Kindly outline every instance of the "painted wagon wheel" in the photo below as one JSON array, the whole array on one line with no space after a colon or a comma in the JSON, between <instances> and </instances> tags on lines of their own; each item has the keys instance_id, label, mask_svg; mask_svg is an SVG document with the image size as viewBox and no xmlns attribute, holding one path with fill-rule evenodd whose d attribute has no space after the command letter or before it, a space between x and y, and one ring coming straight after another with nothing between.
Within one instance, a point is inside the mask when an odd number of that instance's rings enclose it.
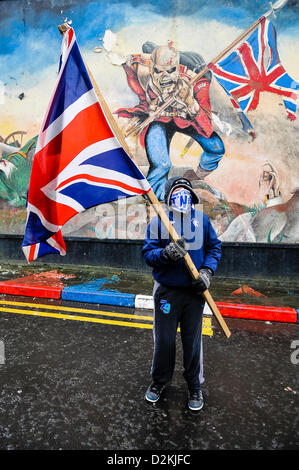
<instances>
[{"instance_id":1,"label":"painted wagon wheel","mask_svg":"<svg viewBox=\"0 0 299 470\"><path fill-rule=\"evenodd\" d=\"M20 147L22 146L23 136L28 133L25 131L15 131L10 134L5 138L4 143L9 145L10 144L11 144L16 147Z\"/></svg>"}]
</instances>

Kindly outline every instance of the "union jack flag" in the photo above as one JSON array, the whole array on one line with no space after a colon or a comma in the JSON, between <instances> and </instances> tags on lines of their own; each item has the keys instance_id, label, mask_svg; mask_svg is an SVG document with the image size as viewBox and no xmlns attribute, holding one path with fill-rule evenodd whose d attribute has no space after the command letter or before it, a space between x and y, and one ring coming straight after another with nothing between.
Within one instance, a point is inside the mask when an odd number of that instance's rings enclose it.
<instances>
[{"instance_id":1,"label":"union jack flag","mask_svg":"<svg viewBox=\"0 0 299 470\"><path fill-rule=\"evenodd\" d=\"M56 85L45 116L38 139L33 163L29 187L27 209L27 222L22 246L24 254L29 262L48 253L58 253L65 255L66 249L61 230L62 226L75 215L93 206L126 197L145 194L152 188L135 164L119 144L112 131L102 110L86 69L78 47L73 29L69 28L65 33L62 42L59 72Z\"/></svg>"},{"instance_id":2,"label":"union jack flag","mask_svg":"<svg viewBox=\"0 0 299 470\"><path fill-rule=\"evenodd\" d=\"M269 92L277 94L283 97L283 100L289 119L296 120L296 109L297 91L299 88L299 83L293 80L286 72L281 63L277 48L277 43L276 32L274 26L270 21L263 17L260 24L245 42L235 50L225 59L216 64L210 63L208 66L213 72L216 78L230 97L232 103L235 108L247 112L256 109L259 102L261 92Z\"/></svg>"}]
</instances>

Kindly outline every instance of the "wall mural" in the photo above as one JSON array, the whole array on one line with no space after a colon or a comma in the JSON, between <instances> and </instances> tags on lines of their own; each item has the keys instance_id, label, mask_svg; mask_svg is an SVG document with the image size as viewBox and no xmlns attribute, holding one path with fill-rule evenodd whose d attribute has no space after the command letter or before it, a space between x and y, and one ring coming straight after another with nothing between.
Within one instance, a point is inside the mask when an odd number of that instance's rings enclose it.
<instances>
[{"instance_id":1,"label":"wall mural","mask_svg":"<svg viewBox=\"0 0 299 470\"><path fill-rule=\"evenodd\" d=\"M163 187L167 178L175 175L188 177L199 195L202 208L209 216L221 240L231 242L293 243L299 242L298 175L299 124L296 119L296 104L299 87L299 2L291 0L279 11L264 21L222 59L212 65L198 80L194 79L217 55L271 7L261 0L220 0L191 2L114 0L13 0L0 2L0 234L24 234L26 219L26 198L37 137L57 76L61 37L56 26L67 21L74 28L79 46L139 166L148 179L158 198L163 201ZM126 200L92 208L70 220L62 230L64 236L103 238L143 238L147 220L151 215L144 198L133 197ZM162 107L174 90L177 96L168 107Z\"/></svg>"}]
</instances>

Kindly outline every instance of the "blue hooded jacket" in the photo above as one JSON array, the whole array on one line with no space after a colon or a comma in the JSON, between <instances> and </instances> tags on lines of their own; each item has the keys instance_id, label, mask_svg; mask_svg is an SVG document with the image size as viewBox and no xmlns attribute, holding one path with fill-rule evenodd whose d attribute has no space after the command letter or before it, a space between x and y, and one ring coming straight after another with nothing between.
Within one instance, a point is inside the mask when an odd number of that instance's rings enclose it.
<instances>
[{"instance_id":1,"label":"blue hooded jacket","mask_svg":"<svg viewBox=\"0 0 299 470\"><path fill-rule=\"evenodd\" d=\"M202 212L192 208L190 212L184 215L175 211L169 211L168 216L179 236L184 236L188 246L188 251L197 269L198 270L204 267L210 268L215 274L221 255L221 243L216 234L207 215ZM146 263L153 268L152 274L155 280L164 285L172 287L191 287L192 283L192 278L187 268L183 259L174 262L166 259L162 256L163 249L171 241L168 233L162 224L158 216L156 216L151 221L147 228L147 232L142 251L142 254Z\"/></svg>"}]
</instances>

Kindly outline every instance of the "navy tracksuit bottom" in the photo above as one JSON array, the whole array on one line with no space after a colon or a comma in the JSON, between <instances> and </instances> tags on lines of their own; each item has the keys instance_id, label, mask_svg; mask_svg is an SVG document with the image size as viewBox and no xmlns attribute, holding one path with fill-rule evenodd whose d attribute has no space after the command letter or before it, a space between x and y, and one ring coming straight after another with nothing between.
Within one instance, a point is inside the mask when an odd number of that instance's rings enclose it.
<instances>
[{"instance_id":1,"label":"navy tracksuit bottom","mask_svg":"<svg viewBox=\"0 0 299 470\"><path fill-rule=\"evenodd\" d=\"M202 322L204 303L204 298L200 295L195 294L191 289L174 287L168 287L155 282L154 291L154 352L151 373L153 381L163 386L172 379L175 365L176 353L176 338L178 325L180 326L183 351L183 362L184 370L183 375L187 383L189 388L198 388L203 381L202 354Z\"/></svg>"}]
</instances>

